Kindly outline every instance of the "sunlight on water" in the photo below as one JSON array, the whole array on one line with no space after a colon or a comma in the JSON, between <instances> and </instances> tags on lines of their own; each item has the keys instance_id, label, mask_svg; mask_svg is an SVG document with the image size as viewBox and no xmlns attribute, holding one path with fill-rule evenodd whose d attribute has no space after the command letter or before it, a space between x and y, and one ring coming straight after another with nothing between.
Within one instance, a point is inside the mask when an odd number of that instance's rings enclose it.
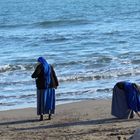
<instances>
[{"instance_id":1,"label":"sunlight on water","mask_svg":"<svg viewBox=\"0 0 140 140\"><path fill-rule=\"evenodd\" d=\"M0 53L0 106L0 110L35 106L36 104L36 88L34 79L31 79L31 75L34 70L38 56L44 56L49 63L53 64L57 74L60 84L59 88L56 91L56 103L59 104L69 102L73 102L81 100L99 99L106 98L111 98L112 93L112 89L116 82L123 80L129 80L140 84L140 67L139 69L140 61L139 57L140 51L140 45L139 41L140 35L140 0L125 0L127 1L119 0L118 1L112 0L90 0L86 1L78 0L67 0L63 1L61 0L35 1L31 0L29 5L28 0L21 1L13 0L0 0L0 42L1 46Z\"/></svg>"}]
</instances>

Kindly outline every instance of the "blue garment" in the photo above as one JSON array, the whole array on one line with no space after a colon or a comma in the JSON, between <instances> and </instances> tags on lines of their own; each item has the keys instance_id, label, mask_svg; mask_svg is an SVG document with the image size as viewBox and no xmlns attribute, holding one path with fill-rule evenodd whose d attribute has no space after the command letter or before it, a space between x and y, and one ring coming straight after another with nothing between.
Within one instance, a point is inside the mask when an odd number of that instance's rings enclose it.
<instances>
[{"instance_id":1,"label":"blue garment","mask_svg":"<svg viewBox=\"0 0 140 140\"><path fill-rule=\"evenodd\" d=\"M55 89L53 88L49 88L45 90L45 95L44 93L45 97L44 95L45 105L45 111L44 109L45 112L43 113L48 114L54 114L55 108Z\"/></svg>"},{"instance_id":2,"label":"blue garment","mask_svg":"<svg viewBox=\"0 0 140 140\"><path fill-rule=\"evenodd\" d=\"M47 62L43 57L39 57L38 59L38 63L39 62L43 65L44 69L45 85L46 84L45 86L48 87L50 85L51 81L51 68L49 64Z\"/></svg>"},{"instance_id":3,"label":"blue garment","mask_svg":"<svg viewBox=\"0 0 140 140\"><path fill-rule=\"evenodd\" d=\"M132 111L128 106L126 95L126 94L125 90L123 90L119 87L118 86L118 85L120 82L116 84L113 89L112 101L111 112L112 115L118 118L125 119L129 118L130 116L131 118L131 113ZM121 84L122 86L122 81ZM124 81L123 84L124 86Z\"/></svg>"},{"instance_id":4,"label":"blue garment","mask_svg":"<svg viewBox=\"0 0 140 140\"><path fill-rule=\"evenodd\" d=\"M128 105L128 107L132 110L136 112L140 111L140 93L136 87L135 87L133 83L128 82L124 82L124 89L126 93L126 97Z\"/></svg>"},{"instance_id":5,"label":"blue garment","mask_svg":"<svg viewBox=\"0 0 140 140\"><path fill-rule=\"evenodd\" d=\"M46 114L54 114L55 110L55 89L51 88L47 88L49 89L45 89L39 90L38 88L37 93L37 115Z\"/></svg>"},{"instance_id":6,"label":"blue garment","mask_svg":"<svg viewBox=\"0 0 140 140\"><path fill-rule=\"evenodd\" d=\"M37 89L37 115L45 114L45 110L44 105L45 107L44 100L44 92L45 94L44 89Z\"/></svg>"}]
</instances>

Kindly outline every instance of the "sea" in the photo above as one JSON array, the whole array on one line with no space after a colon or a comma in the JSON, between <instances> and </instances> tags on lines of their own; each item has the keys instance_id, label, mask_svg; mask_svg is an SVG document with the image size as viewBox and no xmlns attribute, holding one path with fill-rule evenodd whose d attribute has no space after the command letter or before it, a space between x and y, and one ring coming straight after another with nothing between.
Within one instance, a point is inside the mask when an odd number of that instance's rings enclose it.
<instances>
[{"instance_id":1,"label":"sea","mask_svg":"<svg viewBox=\"0 0 140 140\"><path fill-rule=\"evenodd\" d=\"M35 68L37 62L37 58L41 56L45 58L48 63L52 64L56 72L59 82L59 86L56 90L56 105L85 100L89 100L112 99L112 90L115 84L120 81L128 81L140 84L140 0L0 0L0 110L7 110L30 107L36 107L36 90L35 79L32 79L31 76Z\"/></svg>"}]
</instances>

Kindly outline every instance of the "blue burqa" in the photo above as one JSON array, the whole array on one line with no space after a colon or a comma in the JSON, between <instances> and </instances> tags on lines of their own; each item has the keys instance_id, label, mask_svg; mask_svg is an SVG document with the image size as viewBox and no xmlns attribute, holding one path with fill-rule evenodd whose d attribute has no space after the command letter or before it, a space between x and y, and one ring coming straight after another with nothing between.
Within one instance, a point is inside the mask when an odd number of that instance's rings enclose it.
<instances>
[{"instance_id":1,"label":"blue burqa","mask_svg":"<svg viewBox=\"0 0 140 140\"><path fill-rule=\"evenodd\" d=\"M38 114L50 114L54 113L55 107L55 90L54 88L50 88L49 86L51 82L51 67L43 57L39 57L38 59L38 63L39 61L43 66L44 70L45 86L46 88L42 91L41 89L42 95L38 95L38 98L39 96L37 103L38 101L38 106L40 107L40 111L39 109Z\"/></svg>"}]
</instances>

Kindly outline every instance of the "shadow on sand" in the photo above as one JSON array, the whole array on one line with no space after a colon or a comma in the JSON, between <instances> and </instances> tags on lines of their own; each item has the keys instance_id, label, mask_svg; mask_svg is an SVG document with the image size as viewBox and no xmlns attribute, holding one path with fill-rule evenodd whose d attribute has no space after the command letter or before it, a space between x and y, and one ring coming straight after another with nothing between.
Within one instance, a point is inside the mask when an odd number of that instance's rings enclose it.
<instances>
[{"instance_id":1,"label":"shadow on sand","mask_svg":"<svg viewBox=\"0 0 140 140\"><path fill-rule=\"evenodd\" d=\"M38 126L31 127L27 128L17 128L16 130L20 131L21 130L27 130L42 129L47 129L54 128L67 127L71 126L86 125L94 125L103 124L101 125L112 123L126 122L135 121L139 121L139 119L123 119L111 118L108 118L104 119L91 120L81 121L71 122L63 123L50 124L46 124L45 120L44 122L44 125L43 126L39 123ZM40 122L38 119L32 119L30 120L26 120L14 121L2 122L1 121L0 126L5 125L13 125L20 124L31 123L35 123ZM51 123L51 121L49 122Z\"/></svg>"}]
</instances>

